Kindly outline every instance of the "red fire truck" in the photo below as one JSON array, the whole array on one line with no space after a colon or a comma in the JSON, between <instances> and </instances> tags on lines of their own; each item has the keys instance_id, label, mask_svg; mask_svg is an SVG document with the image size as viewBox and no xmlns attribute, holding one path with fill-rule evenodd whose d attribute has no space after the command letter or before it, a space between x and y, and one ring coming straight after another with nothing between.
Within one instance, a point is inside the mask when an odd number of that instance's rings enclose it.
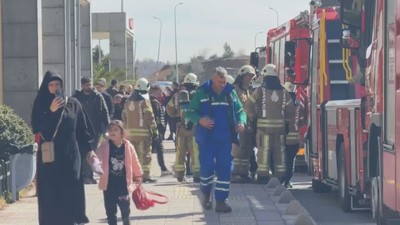
<instances>
[{"instance_id":1,"label":"red fire truck","mask_svg":"<svg viewBox=\"0 0 400 225\"><path fill-rule=\"evenodd\" d=\"M308 18L308 12L304 11L294 18L278 27L269 30L267 34L266 53L266 64L271 63L276 65L280 80L284 83L285 81L289 81L293 83L302 83L307 79L308 73L309 37ZM297 86L297 97L301 105L306 109L307 103L307 99L306 86ZM305 165L304 154L304 148L301 147L297 155L296 166ZM302 137L303 137L307 127L305 126L299 129Z\"/></svg>"},{"instance_id":2,"label":"red fire truck","mask_svg":"<svg viewBox=\"0 0 400 225\"><path fill-rule=\"evenodd\" d=\"M341 16L342 22L345 26L342 30L340 39L342 47L351 53L348 64L360 74L360 83L363 87L355 91L355 98L346 100L320 102L316 118L316 125L312 125L310 138L311 142L310 149L313 168L313 190L318 191L326 191L333 187L338 187L342 210L347 211L363 208L371 208L372 213L378 224L400 224L400 87L400 17L400 0L341 0ZM311 85L312 92L317 89L313 86L321 86L321 67L311 67L318 71L310 75L312 80L317 82Z\"/></svg>"}]
</instances>

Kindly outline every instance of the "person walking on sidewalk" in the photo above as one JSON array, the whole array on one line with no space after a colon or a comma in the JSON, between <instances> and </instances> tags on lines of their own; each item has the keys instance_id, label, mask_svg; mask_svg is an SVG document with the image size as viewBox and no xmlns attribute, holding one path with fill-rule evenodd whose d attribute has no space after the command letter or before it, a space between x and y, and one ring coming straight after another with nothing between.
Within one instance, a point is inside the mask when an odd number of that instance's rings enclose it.
<instances>
[{"instance_id":1,"label":"person walking on sidewalk","mask_svg":"<svg viewBox=\"0 0 400 225\"><path fill-rule=\"evenodd\" d=\"M296 96L295 87L291 82L285 82L284 87L290 95L295 106L289 109L293 111L290 113L291 117L289 119L289 133L287 134L285 146L286 160L286 173L283 179L283 185L288 188L292 188L291 179L293 177L295 161L299 148L299 142L300 138L299 129L302 126L306 124L304 117L304 107L298 103Z\"/></svg>"},{"instance_id":2,"label":"person walking on sidewalk","mask_svg":"<svg viewBox=\"0 0 400 225\"><path fill-rule=\"evenodd\" d=\"M231 207L226 203L229 193L231 166L232 157L231 152L233 142L238 143L237 136L237 132L243 132L246 121L246 116L241 103L232 85L226 83L227 71L221 67L217 67L211 79L198 88L196 93L190 103L185 115L185 119L192 122L195 126L195 135L199 148L200 172L200 183L203 196L202 206L208 210L212 207L210 199L211 191L215 173L217 175L217 179L215 187L216 212L232 212Z\"/></svg>"},{"instance_id":3,"label":"person walking on sidewalk","mask_svg":"<svg viewBox=\"0 0 400 225\"><path fill-rule=\"evenodd\" d=\"M136 184L140 184L142 172L140 164L137 155L133 146L129 141L125 139L124 129L122 121L117 120L113 120L108 127L109 140L103 141L96 152L104 172L100 177L99 185L99 189L103 191L104 201L108 224L111 225L117 225L117 206L120 208L123 225L130 225L130 193L132 193L134 189L132 181L136 182Z\"/></svg>"},{"instance_id":4,"label":"person walking on sidewalk","mask_svg":"<svg viewBox=\"0 0 400 225\"><path fill-rule=\"evenodd\" d=\"M148 93L150 88L150 84L146 78L139 78L136 82L132 95L128 98L123 111L122 116L124 124L129 133L127 137L135 147L143 172L143 182L155 183L157 180L151 177L150 176L150 170L152 157L151 152L151 140L157 138L158 138L158 131L151 104Z\"/></svg>"},{"instance_id":5,"label":"person walking on sidewalk","mask_svg":"<svg viewBox=\"0 0 400 225\"><path fill-rule=\"evenodd\" d=\"M164 118L165 113L164 109L159 100L161 96L162 92L161 88L157 85L150 88L150 98L153 111L155 119L157 126L158 133L158 137L153 139L152 142L152 149L153 153L155 151L157 155L157 161L160 167L161 171L161 176L172 175L172 174L167 168L165 165L163 152L164 150L162 143L163 137L161 136L165 131L166 127L165 120L165 116Z\"/></svg>"},{"instance_id":6,"label":"person walking on sidewalk","mask_svg":"<svg viewBox=\"0 0 400 225\"><path fill-rule=\"evenodd\" d=\"M86 77L82 77L81 82L82 90L75 93L74 96L82 105L84 109L87 113L93 126L94 130L94 140L92 143L92 149L96 150L98 146L100 138L105 132L106 127L107 127L110 120L108 109L105 101L103 97L100 93L93 89L91 79ZM94 178L93 172L88 163L82 162L83 179L85 184L96 184L97 182Z\"/></svg>"},{"instance_id":7,"label":"person walking on sidewalk","mask_svg":"<svg viewBox=\"0 0 400 225\"><path fill-rule=\"evenodd\" d=\"M40 225L70 225L88 223L89 221L86 215L84 186L81 174L81 161L85 161L92 162L96 156L92 149L91 143L93 140L93 129L89 119L78 100L72 97L62 97L62 80L60 74L54 71L47 71L42 82L38 93L33 105L31 120L33 133L40 136L37 164L37 190L39 222Z\"/></svg>"},{"instance_id":8,"label":"person walking on sidewalk","mask_svg":"<svg viewBox=\"0 0 400 225\"><path fill-rule=\"evenodd\" d=\"M233 164L233 170L231 176L231 183L246 183L251 181L251 177L249 175L249 160L253 150L255 146L253 140L254 133L252 127L252 122L249 117L247 117L246 128L244 132L239 135L239 145L233 144L232 148ZM234 88L238 95L241 102L246 113L248 113L250 105L249 100L250 95L249 90L250 82L256 77L256 72L253 66L249 65L243 65L240 69L237 77L233 84Z\"/></svg>"},{"instance_id":9,"label":"person walking on sidewalk","mask_svg":"<svg viewBox=\"0 0 400 225\"><path fill-rule=\"evenodd\" d=\"M177 124L176 141L176 156L175 167L176 177L179 183L185 180L185 169L186 165L186 171L191 171L193 172L193 181L196 183L200 182L200 169L198 155L198 147L195 141L194 134L194 124L183 117L185 113L191 100L196 92L198 85L198 81L197 76L193 73L189 73L185 75L181 90L176 94L177 100L176 102L175 97L171 99L166 108L168 114L172 117L181 117L181 122ZM191 170L189 169L190 165L189 163L185 163L185 159L187 155L189 156L187 162L191 161ZM187 176L189 172L186 172Z\"/></svg>"},{"instance_id":10,"label":"person walking on sidewalk","mask_svg":"<svg viewBox=\"0 0 400 225\"><path fill-rule=\"evenodd\" d=\"M289 124L288 122L291 117L290 113L294 111L290 109L295 107L289 94L281 85L276 69L276 66L272 64L268 64L262 69L263 81L262 86L258 87L253 93L250 98L250 109L249 115L253 121L256 121L256 134L258 167L257 176L257 182L261 184L265 184L269 182L271 169L273 175L282 181L286 171L285 140Z\"/></svg>"}]
</instances>

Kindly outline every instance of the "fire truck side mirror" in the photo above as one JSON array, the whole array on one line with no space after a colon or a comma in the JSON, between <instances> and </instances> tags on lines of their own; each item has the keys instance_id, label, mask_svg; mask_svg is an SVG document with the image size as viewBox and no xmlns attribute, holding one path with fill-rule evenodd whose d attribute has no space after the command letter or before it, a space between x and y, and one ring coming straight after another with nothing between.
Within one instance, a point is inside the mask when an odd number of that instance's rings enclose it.
<instances>
[{"instance_id":1,"label":"fire truck side mirror","mask_svg":"<svg viewBox=\"0 0 400 225\"><path fill-rule=\"evenodd\" d=\"M342 32L341 44L343 48L352 49L356 49L360 48L360 42L358 37L355 37L358 35L352 35L355 33L348 29L344 29Z\"/></svg>"},{"instance_id":2,"label":"fire truck side mirror","mask_svg":"<svg viewBox=\"0 0 400 225\"><path fill-rule=\"evenodd\" d=\"M355 27L361 27L361 22L363 6L363 0L341 0L340 5L340 10L342 22L343 24Z\"/></svg>"},{"instance_id":3,"label":"fire truck side mirror","mask_svg":"<svg viewBox=\"0 0 400 225\"><path fill-rule=\"evenodd\" d=\"M250 59L250 65L251 65L257 69L258 68L259 60L259 56L258 52L251 52Z\"/></svg>"},{"instance_id":4,"label":"fire truck side mirror","mask_svg":"<svg viewBox=\"0 0 400 225\"><path fill-rule=\"evenodd\" d=\"M295 64L296 55L295 57L296 48L296 42L292 41L286 41L285 44L285 57L284 59L285 63L285 67L290 68L292 68Z\"/></svg>"}]
</instances>

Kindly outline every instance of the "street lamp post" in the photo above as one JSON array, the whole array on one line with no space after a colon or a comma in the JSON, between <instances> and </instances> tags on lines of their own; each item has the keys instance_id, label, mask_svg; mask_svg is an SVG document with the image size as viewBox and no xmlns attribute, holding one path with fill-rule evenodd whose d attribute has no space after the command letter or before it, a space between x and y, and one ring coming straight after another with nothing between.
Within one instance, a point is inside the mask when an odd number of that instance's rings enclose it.
<instances>
[{"instance_id":1,"label":"street lamp post","mask_svg":"<svg viewBox=\"0 0 400 225\"><path fill-rule=\"evenodd\" d=\"M184 2L179 2L181 3L176 4L174 8L174 16L175 32L175 46L176 62L176 82L179 83L179 79L178 64L177 42L177 37L176 20L176 10L177 6L184 4L182 3Z\"/></svg>"},{"instance_id":2,"label":"street lamp post","mask_svg":"<svg viewBox=\"0 0 400 225\"><path fill-rule=\"evenodd\" d=\"M158 79L159 64L160 48L161 39L162 29L162 20L159 18L155 16L152 17L158 20L159 20L160 24L159 39L158 49L157 64L157 77Z\"/></svg>"},{"instance_id":3,"label":"street lamp post","mask_svg":"<svg viewBox=\"0 0 400 225\"><path fill-rule=\"evenodd\" d=\"M121 12L124 12L124 0L121 0Z\"/></svg>"},{"instance_id":4,"label":"street lamp post","mask_svg":"<svg viewBox=\"0 0 400 225\"><path fill-rule=\"evenodd\" d=\"M271 7L268 8L276 13L277 27L279 26L279 15L277 10Z\"/></svg>"},{"instance_id":5,"label":"street lamp post","mask_svg":"<svg viewBox=\"0 0 400 225\"><path fill-rule=\"evenodd\" d=\"M259 32L255 34L254 40L255 44L255 48L257 48L257 40L256 42L257 38L258 35L263 33L263 31L259 31Z\"/></svg>"}]
</instances>

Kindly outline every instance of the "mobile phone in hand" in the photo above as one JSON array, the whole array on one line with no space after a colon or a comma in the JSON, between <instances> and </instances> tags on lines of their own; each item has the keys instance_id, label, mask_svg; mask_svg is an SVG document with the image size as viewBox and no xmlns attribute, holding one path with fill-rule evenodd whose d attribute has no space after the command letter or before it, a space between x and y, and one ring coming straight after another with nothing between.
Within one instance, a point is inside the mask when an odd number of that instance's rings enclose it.
<instances>
[{"instance_id":1,"label":"mobile phone in hand","mask_svg":"<svg viewBox=\"0 0 400 225\"><path fill-rule=\"evenodd\" d=\"M62 89L56 89L55 93L55 97L58 98L64 98L63 91Z\"/></svg>"}]
</instances>

